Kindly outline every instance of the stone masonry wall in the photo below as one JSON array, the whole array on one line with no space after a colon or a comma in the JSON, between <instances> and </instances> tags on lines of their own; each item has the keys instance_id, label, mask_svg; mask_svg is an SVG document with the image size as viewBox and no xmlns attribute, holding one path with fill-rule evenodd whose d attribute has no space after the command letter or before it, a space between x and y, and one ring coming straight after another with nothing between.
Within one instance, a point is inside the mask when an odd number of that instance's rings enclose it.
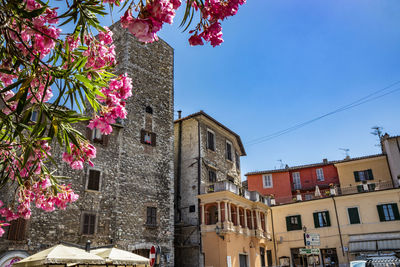
<instances>
[{"instance_id":1,"label":"stone masonry wall","mask_svg":"<svg viewBox=\"0 0 400 267\"><path fill-rule=\"evenodd\" d=\"M66 210L59 210L49 213L34 209L28 224L26 241L11 242L6 239L7 233L0 240L0 255L7 250L23 250L32 253L63 241L84 244L90 239L92 246L114 244L125 250L149 249L151 245L159 245L161 249L161 266L174 266L174 254L173 241L174 237L173 180L173 50L168 44L161 40L153 44L141 44L117 23L110 27L114 34L118 64L116 74L127 72L133 81L133 96L127 101L128 118L124 120L120 126L114 126L107 145L96 144L97 157L94 161L94 168L101 171L100 191L85 190L89 168L79 171L74 171L61 162L59 174L71 177L66 183L73 183L73 188L81 196L78 201L68 206ZM95 235L82 235L82 212L97 214ZM146 227L146 211L148 206L157 208L157 227ZM149 146L140 142L142 128L156 134L156 146ZM152 115L144 111L148 105L154 110ZM81 130L85 132L85 125L81 125Z\"/></svg>"}]
</instances>

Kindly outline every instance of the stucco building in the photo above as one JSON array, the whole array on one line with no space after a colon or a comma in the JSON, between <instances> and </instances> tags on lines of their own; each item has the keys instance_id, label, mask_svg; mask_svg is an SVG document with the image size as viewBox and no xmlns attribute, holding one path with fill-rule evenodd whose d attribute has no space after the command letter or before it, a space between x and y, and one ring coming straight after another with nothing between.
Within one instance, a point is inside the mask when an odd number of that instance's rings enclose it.
<instances>
[{"instance_id":1,"label":"stucco building","mask_svg":"<svg viewBox=\"0 0 400 267\"><path fill-rule=\"evenodd\" d=\"M381 138L381 142L383 153L387 155L389 165L393 181L394 186L396 187L400 187L400 136L390 136L386 134Z\"/></svg>"},{"instance_id":2,"label":"stucco building","mask_svg":"<svg viewBox=\"0 0 400 267\"><path fill-rule=\"evenodd\" d=\"M98 133L89 131L87 135L95 144L97 151L97 158L93 160L95 166L91 168L87 166L81 171L72 170L60 160L60 174L69 177L75 191L81 196L78 201L68 206L66 210L58 210L48 213L35 209L29 221L14 221L0 241L0 260L2 264L14 256L30 254L63 241L80 244L85 244L88 239L95 246L114 244L121 248L147 256L151 245L159 247L161 266L174 266L174 220L173 197L174 193L173 172L173 49L162 40L152 44L140 44L128 31L115 24L111 28L114 34L118 65L116 74L127 72L133 83L133 95L126 103L128 118L113 126L113 132L108 136L103 136ZM80 130L84 132L86 128L83 124Z\"/></svg>"},{"instance_id":3,"label":"stucco building","mask_svg":"<svg viewBox=\"0 0 400 267\"><path fill-rule=\"evenodd\" d=\"M304 266L311 265L315 260L316 266L346 266L348 262L364 256L393 255L400 253L400 217L399 213L400 197L400 189L387 189L385 190L351 194L280 205L271 207L274 221L274 233L278 262L283 266ZM300 255L299 248L305 248L304 233L319 234L320 244L315 246L320 251L314 256Z\"/></svg>"}]
</instances>

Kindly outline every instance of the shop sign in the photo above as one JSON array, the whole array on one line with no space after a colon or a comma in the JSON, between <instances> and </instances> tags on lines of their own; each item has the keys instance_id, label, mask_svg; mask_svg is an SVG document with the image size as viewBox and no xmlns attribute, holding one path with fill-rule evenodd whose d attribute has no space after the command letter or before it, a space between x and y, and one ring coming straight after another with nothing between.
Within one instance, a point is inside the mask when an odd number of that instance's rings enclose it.
<instances>
[{"instance_id":1,"label":"shop sign","mask_svg":"<svg viewBox=\"0 0 400 267\"><path fill-rule=\"evenodd\" d=\"M302 255L319 255L320 253L320 249L318 248L300 248L299 250L299 254Z\"/></svg>"}]
</instances>

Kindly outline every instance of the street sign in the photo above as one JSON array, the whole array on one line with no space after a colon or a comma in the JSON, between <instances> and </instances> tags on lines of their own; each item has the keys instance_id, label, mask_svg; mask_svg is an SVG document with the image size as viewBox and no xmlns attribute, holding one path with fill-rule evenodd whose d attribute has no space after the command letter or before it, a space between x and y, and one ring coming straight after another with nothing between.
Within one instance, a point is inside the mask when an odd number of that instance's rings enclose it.
<instances>
[{"instance_id":1,"label":"street sign","mask_svg":"<svg viewBox=\"0 0 400 267\"><path fill-rule=\"evenodd\" d=\"M319 255L320 253L320 249L318 248L300 248L299 250L299 254L302 255Z\"/></svg>"},{"instance_id":2,"label":"street sign","mask_svg":"<svg viewBox=\"0 0 400 267\"><path fill-rule=\"evenodd\" d=\"M315 233L306 233L305 236L305 245L308 246L320 246L320 235Z\"/></svg>"},{"instance_id":3,"label":"street sign","mask_svg":"<svg viewBox=\"0 0 400 267\"><path fill-rule=\"evenodd\" d=\"M150 262L150 266L154 266L156 258L156 250L155 246L152 246L150 250L150 254L149 256Z\"/></svg>"}]
</instances>

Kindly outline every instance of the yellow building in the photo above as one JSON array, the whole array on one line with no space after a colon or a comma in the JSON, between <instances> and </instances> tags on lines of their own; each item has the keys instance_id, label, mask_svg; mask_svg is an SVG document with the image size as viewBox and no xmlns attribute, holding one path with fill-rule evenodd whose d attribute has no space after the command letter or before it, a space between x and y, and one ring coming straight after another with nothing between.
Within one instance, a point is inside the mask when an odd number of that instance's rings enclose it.
<instances>
[{"instance_id":1,"label":"yellow building","mask_svg":"<svg viewBox=\"0 0 400 267\"><path fill-rule=\"evenodd\" d=\"M396 188L377 191L336 196L320 199L298 202L271 207L274 227L274 237L278 262L283 266L302 266L312 265L313 261L319 266L343 266L359 256L389 254L400 253L400 217L399 213L400 189ZM305 248L304 234L319 234L320 244L313 247L319 249L317 255L300 255L300 248ZM359 171L364 168L361 164ZM379 176L382 180L384 176Z\"/></svg>"},{"instance_id":2,"label":"yellow building","mask_svg":"<svg viewBox=\"0 0 400 267\"><path fill-rule=\"evenodd\" d=\"M337 168L339 179L342 194L346 194L392 188L393 184L392 178L390 172L386 155L381 154L377 155L374 155L357 158L349 158L334 164Z\"/></svg>"},{"instance_id":3,"label":"yellow building","mask_svg":"<svg viewBox=\"0 0 400 267\"><path fill-rule=\"evenodd\" d=\"M225 181L214 184L214 192L206 194L199 195L201 210L201 228L202 250L206 267L259 267L276 265L274 254L274 245L271 240L272 226L270 222L270 209L266 200L256 192L250 192L244 189L241 189L232 183Z\"/></svg>"}]
</instances>

